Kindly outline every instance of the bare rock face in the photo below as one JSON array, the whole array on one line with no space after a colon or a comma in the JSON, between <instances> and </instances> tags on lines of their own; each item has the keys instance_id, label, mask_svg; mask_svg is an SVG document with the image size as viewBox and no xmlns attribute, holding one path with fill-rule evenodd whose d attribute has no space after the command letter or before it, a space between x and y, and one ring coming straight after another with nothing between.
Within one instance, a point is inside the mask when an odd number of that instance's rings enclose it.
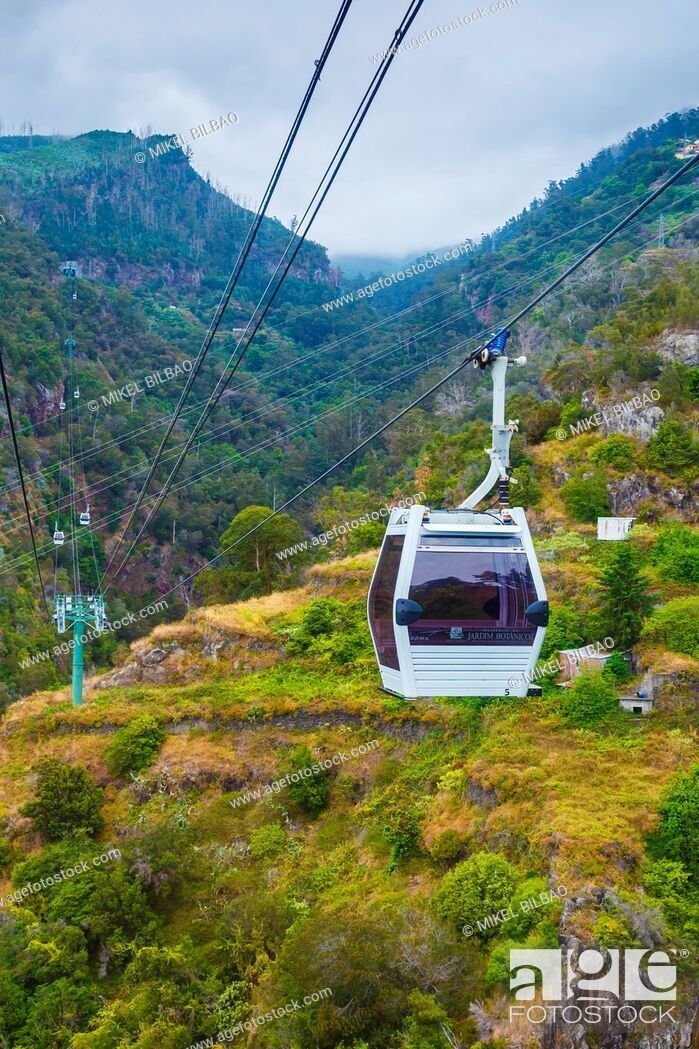
<instances>
[{"instance_id":1,"label":"bare rock face","mask_svg":"<svg viewBox=\"0 0 699 1049\"><path fill-rule=\"evenodd\" d=\"M600 429L605 435L616 434L622 434L647 442L656 431L665 416L664 410L658 405L646 405L637 410L624 411L620 414L609 415L601 424Z\"/></svg>"},{"instance_id":2,"label":"bare rock face","mask_svg":"<svg viewBox=\"0 0 699 1049\"><path fill-rule=\"evenodd\" d=\"M63 384L59 383L55 389L51 390L38 381L35 385L36 396L34 402L30 407L30 417L34 423L42 423L52 416L56 415L61 398L64 394Z\"/></svg>"},{"instance_id":3,"label":"bare rock face","mask_svg":"<svg viewBox=\"0 0 699 1049\"><path fill-rule=\"evenodd\" d=\"M661 337L658 353L666 359L678 361L687 366L694 367L699 365L699 332L671 332L666 330Z\"/></svg>"},{"instance_id":4,"label":"bare rock face","mask_svg":"<svg viewBox=\"0 0 699 1049\"><path fill-rule=\"evenodd\" d=\"M116 670L103 676L95 685L99 688L107 688L140 684L167 684L173 672L177 667L185 653L183 648L174 641L136 654L135 658Z\"/></svg>"},{"instance_id":5,"label":"bare rock face","mask_svg":"<svg viewBox=\"0 0 699 1049\"><path fill-rule=\"evenodd\" d=\"M668 489L653 480L640 475L632 474L609 483L608 489L613 516L635 516L640 504L649 501L659 507L665 506L672 510L692 509L693 497L691 492L672 487Z\"/></svg>"}]
</instances>

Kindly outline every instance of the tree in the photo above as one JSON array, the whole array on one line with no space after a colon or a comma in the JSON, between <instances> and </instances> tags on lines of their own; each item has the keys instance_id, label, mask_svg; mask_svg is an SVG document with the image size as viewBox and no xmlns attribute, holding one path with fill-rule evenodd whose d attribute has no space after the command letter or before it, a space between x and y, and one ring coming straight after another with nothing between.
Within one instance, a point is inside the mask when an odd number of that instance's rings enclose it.
<instances>
[{"instance_id":1,"label":"tree","mask_svg":"<svg viewBox=\"0 0 699 1049\"><path fill-rule=\"evenodd\" d=\"M152 764L159 752L166 737L165 731L150 714L135 719L116 733L106 752L106 762L110 772L117 776L125 776L131 773L138 773Z\"/></svg>"},{"instance_id":2,"label":"tree","mask_svg":"<svg viewBox=\"0 0 699 1049\"><path fill-rule=\"evenodd\" d=\"M295 748L290 757L288 772L290 781L289 794L291 798L303 811L312 816L316 816L327 807L329 796L330 779L328 770L321 768L308 747L303 744Z\"/></svg>"},{"instance_id":3,"label":"tree","mask_svg":"<svg viewBox=\"0 0 699 1049\"><path fill-rule=\"evenodd\" d=\"M663 645L671 651L692 656L699 657L699 596L690 596L682 598L674 598L652 612L643 630L643 639L655 643Z\"/></svg>"},{"instance_id":4,"label":"tree","mask_svg":"<svg viewBox=\"0 0 699 1049\"><path fill-rule=\"evenodd\" d=\"M695 765L688 771L679 773L666 791L659 806L660 822L657 830L651 837L651 852L661 859L681 861L694 879L699 878L699 765Z\"/></svg>"},{"instance_id":5,"label":"tree","mask_svg":"<svg viewBox=\"0 0 699 1049\"><path fill-rule=\"evenodd\" d=\"M608 676L593 670L579 674L572 688L565 691L562 701L562 714L571 725L586 728L619 718L619 704L614 688Z\"/></svg>"},{"instance_id":6,"label":"tree","mask_svg":"<svg viewBox=\"0 0 699 1049\"><path fill-rule=\"evenodd\" d=\"M597 465L606 465L620 471L628 470L632 468L637 451L636 444L632 438L622 434L613 434L593 447L590 453L590 460Z\"/></svg>"},{"instance_id":7,"label":"tree","mask_svg":"<svg viewBox=\"0 0 699 1049\"><path fill-rule=\"evenodd\" d=\"M252 505L238 513L221 537L222 569L207 574L204 589L209 599L237 600L269 593L296 578L304 562L304 551L290 549L303 541L303 531L300 525L286 514L279 514L266 524L256 527L273 513L269 507ZM253 534L247 535L255 527Z\"/></svg>"},{"instance_id":8,"label":"tree","mask_svg":"<svg viewBox=\"0 0 699 1049\"><path fill-rule=\"evenodd\" d=\"M627 541L621 541L616 544L600 577L601 604L605 621L605 630L614 640L617 649L626 649L638 641L643 623L651 608L647 581L640 569L638 553Z\"/></svg>"},{"instance_id":9,"label":"tree","mask_svg":"<svg viewBox=\"0 0 699 1049\"><path fill-rule=\"evenodd\" d=\"M35 798L23 807L22 814L33 818L37 829L50 840L60 840L82 830L93 835L102 828L103 822L100 812L105 793L93 781L82 765L71 766L57 759L47 757L36 767L37 779Z\"/></svg>"},{"instance_id":10,"label":"tree","mask_svg":"<svg viewBox=\"0 0 699 1049\"><path fill-rule=\"evenodd\" d=\"M457 926L469 925L476 931L478 920L483 924L488 917L507 907L512 899L517 880L516 871L503 855L481 851L474 854L447 873L432 899L433 906L438 916ZM500 927L496 925L491 928L487 927L475 934L485 937L494 933Z\"/></svg>"},{"instance_id":11,"label":"tree","mask_svg":"<svg viewBox=\"0 0 699 1049\"><path fill-rule=\"evenodd\" d=\"M699 463L699 443L685 424L680 419L668 419L659 425L657 432L649 439L647 456L650 465L672 475Z\"/></svg>"},{"instance_id":12,"label":"tree","mask_svg":"<svg viewBox=\"0 0 699 1049\"><path fill-rule=\"evenodd\" d=\"M699 583L699 533L689 526L673 521L666 524L659 530L652 556L653 563L658 567L663 578L683 584Z\"/></svg>"},{"instance_id":13,"label":"tree","mask_svg":"<svg viewBox=\"0 0 699 1049\"><path fill-rule=\"evenodd\" d=\"M595 522L597 517L609 515L610 509L605 476L597 474L587 478L572 478L565 483L561 491L561 495L567 512L577 520L584 522Z\"/></svg>"}]
</instances>

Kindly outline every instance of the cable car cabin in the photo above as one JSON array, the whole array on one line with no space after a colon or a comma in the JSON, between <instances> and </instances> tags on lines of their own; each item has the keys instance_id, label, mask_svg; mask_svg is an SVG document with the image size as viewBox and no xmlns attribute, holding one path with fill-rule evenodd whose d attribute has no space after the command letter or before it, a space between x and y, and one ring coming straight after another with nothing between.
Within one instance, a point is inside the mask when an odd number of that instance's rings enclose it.
<instances>
[{"instance_id":1,"label":"cable car cabin","mask_svg":"<svg viewBox=\"0 0 699 1049\"><path fill-rule=\"evenodd\" d=\"M53 541L54 545L59 546L63 545L65 540L65 536L63 531L58 529L57 525L53 534Z\"/></svg>"},{"instance_id":2,"label":"cable car cabin","mask_svg":"<svg viewBox=\"0 0 699 1049\"><path fill-rule=\"evenodd\" d=\"M79 521L81 525L90 525L91 521L89 508L86 508L86 510L80 513Z\"/></svg>"},{"instance_id":3,"label":"cable car cabin","mask_svg":"<svg viewBox=\"0 0 699 1049\"><path fill-rule=\"evenodd\" d=\"M431 511L422 505L392 511L368 597L368 617L384 688L405 697L526 695L543 640L549 613L545 590L523 509L515 508L484 512L464 509Z\"/></svg>"}]
</instances>

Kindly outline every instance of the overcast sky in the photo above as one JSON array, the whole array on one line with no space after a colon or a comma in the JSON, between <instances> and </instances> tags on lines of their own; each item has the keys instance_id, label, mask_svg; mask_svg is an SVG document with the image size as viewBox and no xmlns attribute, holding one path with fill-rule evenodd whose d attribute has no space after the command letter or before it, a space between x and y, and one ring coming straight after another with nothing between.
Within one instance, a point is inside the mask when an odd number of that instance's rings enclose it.
<instances>
[{"instance_id":1,"label":"overcast sky","mask_svg":"<svg viewBox=\"0 0 699 1049\"><path fill-rule=\"evenodd\" d=\"M401 254L477 237L519 211L553 179L567 177L599 149L667 113L698 104L697 57L699 2L690 0L507 0L509 6L398 55L311 234L332 253ZM196 0L3 0L0 116L7 127L31 120L37 132L76 134L97 128L188 134L190 128L234 110L240 122L193 144L195 168L255 202L265 185L339 5L339 0ZM271 211L285 222L302 210L376 68L368 57L388 45L408 0L354 0ZM478 8L459 0L426 0L409 37L465 17Z\"/></svg>"}]
</instances>

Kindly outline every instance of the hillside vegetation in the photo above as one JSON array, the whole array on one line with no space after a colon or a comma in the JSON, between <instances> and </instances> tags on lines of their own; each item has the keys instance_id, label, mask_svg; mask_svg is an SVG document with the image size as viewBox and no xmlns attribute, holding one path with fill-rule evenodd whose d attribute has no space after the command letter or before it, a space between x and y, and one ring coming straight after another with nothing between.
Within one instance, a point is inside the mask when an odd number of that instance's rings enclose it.
<instances>
[{"instance_id":1,"label":"hillside vegetation","mask_svg":"<svg viewBox=\"0 0 699 1049\"><path fill-rule=\"evenodd\" d=\"M599 156L455 264L390 296L325 312L321 305L349 286L313 244L239 377L247 386L216 410L221 431L202 445L190 473L209 472L169 498L108 601L109 620L144 607L220 553L158 616L89 644L85 705L71 705L68 657L50 654L57 637L40 615L8 440L1 443L3 533L0 558L0 1039L16 1049L193 1049L197 1046L272 1049L627 1049L687 1049L698 1036L695 1017L699 939L699 631L697 493L699 389L699 266L695 184L678 187L664 202L665 244L658 243L657 210L513 331L512 354L529 356L527 368L512 371L506 414L520 422L513 444L512 504L525 506L553 611L539 666L542 696L406 701L381 692L364 607L385 523L362 516L418 492L427 506L455 506L488 469L490 377L470 370L389 430L381 444L250 537L248 531L446 367L446 350L498 321L607 226L610 211L639 196L675 164L679 117L670 117ZM195 352L249 214L194 174L184 153L135 164L136 137L95 132L71 140L0 140L3 173L0 286L9 302L0 326L42 544L53 528L60 440L52 418L63 391L61 344L76 309L79 377L84 399ZM509 1022L509 949L560 945L675 949L678 968L676 1024L545 1031ZM93 495L98 566L104 566L122 510L133 498L181 388L175 383L97 414L86 463L89 481L114 483ZM288 232L271 221L230 327L245 315ZM606 641L615 652L605 668L565 681L557 666L559 651ZM624 542L598 541L597 517L636 518ZM619 699L651 693L653 712L638 717L621 709ZM229 329L203 379L210 382L236 339ZM430 303L383 328L389 313L435 295ZM374 397L372 384L397 377L410 364L411 375ZM288 361L326 347L325 363L309 358L292 373ZM71 285L60 272L66 258L83 268ZM359 377L348 370L366 351L376 356ZM91 585L91 552L80 548L84 581ZM67 561L59 561L55 587L68 588ZM362 351L342 339L361 330ZM594 216L589 227L547 242ZM205 214L200 244L190 232ZM175 244L179 266L163 267ZM274 402L318 382L294 401Z\"/></svg>"}]
</instances>

